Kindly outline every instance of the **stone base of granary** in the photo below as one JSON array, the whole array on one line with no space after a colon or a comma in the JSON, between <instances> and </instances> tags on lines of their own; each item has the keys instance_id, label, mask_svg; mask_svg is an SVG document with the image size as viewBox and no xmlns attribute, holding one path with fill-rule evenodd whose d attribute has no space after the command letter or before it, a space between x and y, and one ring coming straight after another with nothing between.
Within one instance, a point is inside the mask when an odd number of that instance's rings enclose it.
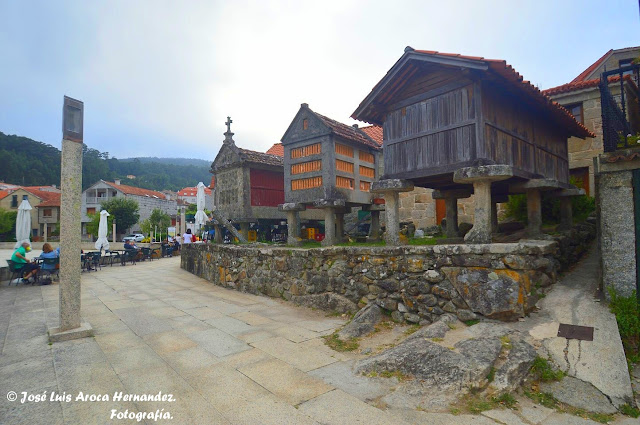
<instances>
[{"instance_id":1,"label":"stone base of granary","mask_svg":"<svg viewBox=\"0 0 640 425\"><path fill-rule=\"evenodd\" d=\"M555 283L561 266L559 258L566 257L567 253L562 253L556 241L530 241L517 243L383 247L335 247L304 249L286 247L203 244L185 245L182 251L181 267L217 285L246 292L293 300L303 297L307 300L324 299L308 295L330 294L359 306L372 302L393 313L393 317L416 323L434 322L441 314L449 313L467 319L471 312L491 318L503 320L516 320L531 311L546 288ZM572 246L563 240L562 247L566 250ZM327 308L326 301L314 307Z\"/></svg>"}]
</instances>

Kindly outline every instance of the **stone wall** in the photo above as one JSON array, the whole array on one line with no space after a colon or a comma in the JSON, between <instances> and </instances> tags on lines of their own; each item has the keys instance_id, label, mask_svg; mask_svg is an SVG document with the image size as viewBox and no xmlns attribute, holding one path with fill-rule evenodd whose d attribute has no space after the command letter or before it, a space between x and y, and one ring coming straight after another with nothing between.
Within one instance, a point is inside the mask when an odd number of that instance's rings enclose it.
<instances>
[{"instance_id":1,"label":"stone wall","mask_svg":"<svg viewBox=\"0 0 640 425\"><path fill-rule=\"evenodd\" d=\"M633 170L640 169L640 160L634 156L640 151L636 149L612 152L600 155L596 163L596 196L599 222L598 229L601 257L602 284L607 296L609 287L615 289L617 293L629 297L636 288L636 235L634 211L638 214L634 206ZM617 158L617 161L609 161Z\"/></svg>"},{"instance_id":2,"label":"stone wall","mask_svg":"<svg viewBox=\"0 0 640 425\"><path fill-rule=\"evenodd\" d=\"M473 319L476 313L496 319L514 320L532 310L543 290L556 281L559 264L555 257L558 245L552 241L529 241L509 244L415 246L391 247L335 247L312 249L293 249L285 247L201 244L184 246L180 267L218 285L246 292L284 298L303 305L339 311L354 311L368 302L375 302L391 313L395 319L424 324L435 320L444 313L456 314L462 320Z\"/></svg>"},{"instance_id":3,"label":"stone wall","mask_svg":"<svg viewBox=\"0 0 640 425\"><path fill-rule=\"evenodd\" d=\"M436 202L432 197L433 190L419 187L410 192L400 193L400 207L399 209L401 222L413 222L416 228L425 228L436 225ZM458 199L458 213L459 223L464 222L473 223L474 209L473 195L469 198Z\"/></svg>"}]
</instances>

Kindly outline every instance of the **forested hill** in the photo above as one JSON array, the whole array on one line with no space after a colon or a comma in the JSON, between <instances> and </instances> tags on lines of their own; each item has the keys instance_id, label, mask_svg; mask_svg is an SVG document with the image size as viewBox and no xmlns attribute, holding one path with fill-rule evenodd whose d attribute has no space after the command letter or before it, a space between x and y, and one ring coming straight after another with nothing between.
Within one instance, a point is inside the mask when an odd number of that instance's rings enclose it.
<instances>
[{"instance_id":1,"label":"forested hill","mask_svg":"<svg viewBox=\"0 0 640 425\"><path fill-rule=\"evenodd\" d=\"M120 178L123 184L154 190L169 190L176 191L185 187L194 186L200 181L208 185L211 178L209 171L211 162L206 160L178 158L132 158L121 160L109 156L109 152L101 152L83 145L83 190L101 179L109 181ZM61 152L56 147L27 138L0 132L0 180L12 184L30 186L60 184L60 164ZM128 175L136 176L129 180Z\"/></svg>"}]
</instances>

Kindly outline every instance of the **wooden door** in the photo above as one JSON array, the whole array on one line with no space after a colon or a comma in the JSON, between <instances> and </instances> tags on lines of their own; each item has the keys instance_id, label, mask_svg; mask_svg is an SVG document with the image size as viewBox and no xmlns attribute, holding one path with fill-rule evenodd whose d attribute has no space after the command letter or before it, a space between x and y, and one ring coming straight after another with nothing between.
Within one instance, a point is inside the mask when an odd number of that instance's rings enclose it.
<instances>
[{"instance_id":1,"label":"wooden door","mask_svg":"<svg viewBox=\"0 0 640 425\"><path fill-rule=\"evenodd\" d=\"M443 218L445 218L446 214L446 207L445 200L443 199L437 199L436 202L436 224L441 224Z\"/></svg>"}]
</instances>

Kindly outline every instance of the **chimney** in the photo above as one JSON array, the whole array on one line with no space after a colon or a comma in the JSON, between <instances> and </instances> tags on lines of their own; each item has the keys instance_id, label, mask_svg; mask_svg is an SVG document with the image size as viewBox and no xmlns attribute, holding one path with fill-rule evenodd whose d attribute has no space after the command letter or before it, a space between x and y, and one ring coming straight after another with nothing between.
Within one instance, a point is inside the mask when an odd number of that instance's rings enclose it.
<instances>
[{"instance_id":1,"label":"chimney","mask_svg":"<svg viewBox=\"0 0 640 425\"><path fill-rule=\"evenodd\" d=\"M121 180L119 179L114 179L114 183L117 185L120 185L121 184Z\"/></svg>"}]
</instances>

